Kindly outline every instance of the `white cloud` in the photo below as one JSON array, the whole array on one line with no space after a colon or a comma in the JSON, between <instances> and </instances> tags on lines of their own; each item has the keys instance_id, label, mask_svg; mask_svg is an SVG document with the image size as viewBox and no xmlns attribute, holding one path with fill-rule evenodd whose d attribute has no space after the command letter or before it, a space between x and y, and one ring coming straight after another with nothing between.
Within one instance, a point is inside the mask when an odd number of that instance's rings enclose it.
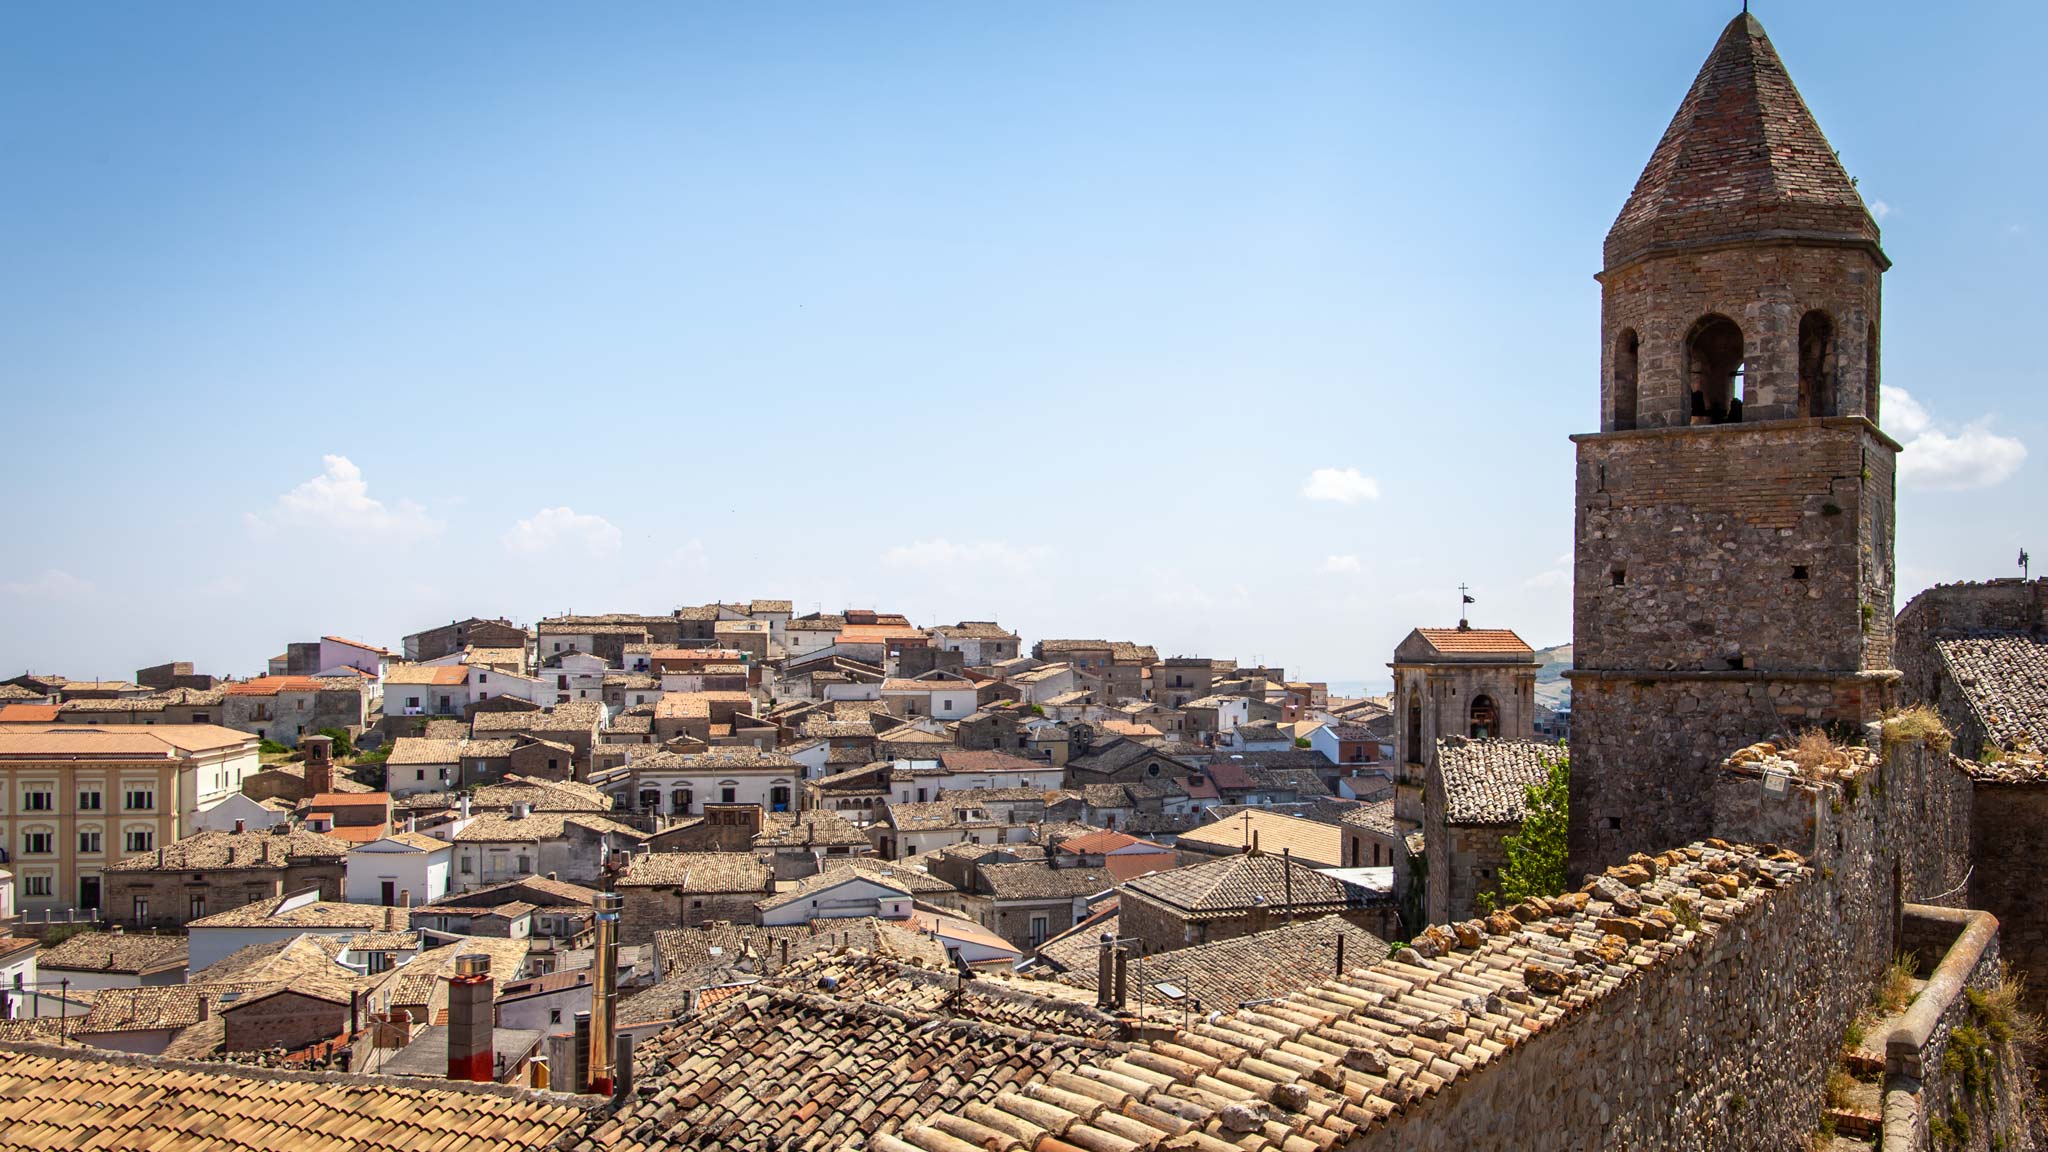
<instances>
[{"instance_id":1,"label":"white cloud","mask_svg":"<svg viewBox=\"0 0 2048 1152\"><path fill-rule=\"evenodd\" d=\"M1889 388L1884 393L1882 418L1885 427L1905 446L1899 460L1900 480L1912 487L1935 490L1966 490L1994 486L2013 476L2027 458L2027 447L2018 439L1992 432L1988 415L1951 433L1938 426L1931 413L1903 388Z\"/></svg>"},{"instance_id":2,"label":"white cloud","mask_svg":"<svg viewBox=\"0 0 2048 1152\"><path fill-rule=\"evenodd\" d=\"M709 567L708 551L702 541L694 538L671 550L659 563L658 567L666 574L690 573L695 574L706 572Z\"/></svg>"},{"instance_id":3,"label":"white cloud","mask_svg":"<svg viewBox=\"0 0 2048 1152\"><path fill-rule=\"evenodd\" d=\"M1376 500L1379 496L1379 486L1375 479L1363 475L1355 468L1318 468L1313 471L1299 493L1306 499L1344 503L1355 503L1365 500Z\"/></svg>"},{"instance_id":4,"label":"white cloud","mask_svg":"<svg viewBox=\"0 0 2048 1152\"><path fill-rule=\"evenodd\" d=\"M1883 221L1892 213L1892 207L1882 199L1873 199L1869 205L1870 212L1876 220Z\"/></svg>"},{"instance_id":5,"label":"white cloud","mask_svg":"<svg viewBox=\"0 0 2048 1152\"><path fill-rule=\"evenodd\" d=\"M1362 570L1359 558L1354 555L1331 555L1325 559L1321 570L1326 573L1356 573Z\"/></svg>"},{"instance_id":6,"label":"white cloud","mask_svg":"<svg viewBox=\"0 0 2048 1152\"><path fill-rule=\"evenodd\" d=\"M0 583L0 595L23 599L51 601L64 601L83 600L92 594L94 587L91 583L64 571L52 568L46 569L31 577Z\"/></svg>"},{"instance_id":7,"label":"white cloud","mask_svg":"<svg viewBox=\"0 0 2048 1152\"><path fill-rule=\"evenodd\" d=\"M323 455L323 472L280 495L268 511L246 513L245 521L251 529L266 533L292 529L336 532L352 538L391 541L410 541L439 535L444 525L430 517L422 506L408 499L401 499L393 506L371 496L360 468L343 455Z\"/></svg>"},{"instance_id":8,"label":"white cloud","mask_svg":"<svg viewBox=\"0 0 2048 1152\"><path fill-rule=\"evenodd\" d=\"M575 512L572 508L561 506L541 510L531 517L519 520L501 539L507 552L525 555L556 554L573 549L580 550L591 557L600 558L618 554L622 543L622 532L602 516Z\"/></svg>"},{"instance_id":9,"label":"white cloud","mask_svg":"<svg viewBox=\"0 0 2048 1152\"><path fill-rule=\"evenodd\" d=\"M1546 589L1570 587L1574 578L1570 570L1565 568L1551 568L1538 573L1524 580L1522 586L1527 589Z\"/></svg>"},{"instance_id":10,"label":"white cloud","mask_svg":"<svg viewBox=\"0 0 2048 1152\"><path fill-rule=\"evenodd\" d=\"M958 543L945 538L934 538L891 547L883 554L882 563L897 568L939 570L973 567L1022 568L1034 564L1044 556L1044 548L1020 549L1004 541L987 540Z\"/></svg>"}]
</instances>

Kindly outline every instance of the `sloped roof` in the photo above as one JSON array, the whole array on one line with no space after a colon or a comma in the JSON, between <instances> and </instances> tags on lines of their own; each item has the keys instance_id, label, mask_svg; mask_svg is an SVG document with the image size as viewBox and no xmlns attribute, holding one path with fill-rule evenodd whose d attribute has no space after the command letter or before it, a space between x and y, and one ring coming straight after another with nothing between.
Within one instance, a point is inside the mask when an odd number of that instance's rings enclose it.
<instances>
[{"instance_id":1,"label":"sloped roof","mask_svg":"<svg viewBox=\"0 0 2048 1152\"><path fill-rule=\"evenodd\" d=\"M1503 825L1519 823L1525 813L1527 787L1545 782L1548 771L1546 761L1559 756L1558 746L1534 741L1496 739L1474 740L1454 737L1438 741L1436 756L1436 773L1444 794L1444 820L1449 825Z\"/></svg>"},{"instance_id":2,"label":"sloped roof","mask_svg":"<svg viewBox=\"0 0 2048 1152\"><path fill-rule=\"evenodd\" d=\"M1241 852L1256 844L1265 853L1278 857L1284 850L1300 863L1330 867L1344 865L1342 830L1337 825L1249 808L1242 813L1180 834L1177 843L1198 845L1212 852Z\"/></svg>"},{"instance_id":3,"label":"sloped roof","mask_svg":"<svg viewBox=\"0 0 2048 1152\"><path fill-rule=\"evenodd\" d=\"M1389 955L1388 943L1332 913L1287 924L1259 933L1145 956L1145 983L1131 982L1130 993L1136 1002L1169 1004L1156 990L1157 983L1171 983L1194 995L1197 1011L1234 1008L1247 1001L1290 995L1351 970L1376 964ZM1076 941L1063 951L1076 962L1067 964L1063 982L1095 989L1099 970L1093 962L1094 941ZM1338 940L1344 941L1342 972L1337 967Z\"/></svg>"},{"instance_id":4,"label":"sloped roof","mask_svg":"<svg viewBox=\"0 0 2048 1152\"><path fill-rule=\"evenodd\" d=\"M1190 919L1239 914L1258 905L1278 914L1286 910L1290 894L1296 911L1343 907L1349 899L1341 883L1299 862L1291 865L1292 875L1280 856L1262 852L1150 874L1127 882L1126 890L1173 906Z\"/></svg>"},{"instance_id":5,"label":"sloped roof","mask_svg":"<svg viewBox=\"0 0 2048 1152\"><path fill-rule=\"evenodd\" d=\"M1415 631L1434 648L1446 654L1496 654L1521 658L1533 658L1534 649L1511 629L1439 628L1419 628Z\"/></svg>"},{"instance_id":6,"label":"sloped roof","mask_svg":"<svg viewBox=\"0 0 2048 1152\"><path fill-rule=\"evenodd\" d=\"M1605 241L1605 264L1610 270L1651 252L1706 245L1740 239L1788 236L1878 244L1879 232L1850 179L1792 81L1758 19L1745 11L1726 26L1672 119Z\"/></svg>"},{"instance_id":7,"label":"sloped roof","mask_svg":"<svg viewBox=\"0 0 2048 1152\"><path fill-rule=\"evenodd\" d=\"M2005 749L2023 742L2036 751L2048 751L2048 639L2020 634L2007 634L1945 639L1936 642L1939 652L1989 740Z\"/></svg>"},{"instance_id":8,"label":"sloped roof","mask_svg":"<svg viewBox=\"0 0 2048 1152\"><path fill-rule=\"evenodd\" d=\"M111 973L144 973L185 966L189 946L185 937L121 932L80 932L41 952L38 959L38 968L59 968L69 971L87 971Z\"/></svg>"}]
</instances>

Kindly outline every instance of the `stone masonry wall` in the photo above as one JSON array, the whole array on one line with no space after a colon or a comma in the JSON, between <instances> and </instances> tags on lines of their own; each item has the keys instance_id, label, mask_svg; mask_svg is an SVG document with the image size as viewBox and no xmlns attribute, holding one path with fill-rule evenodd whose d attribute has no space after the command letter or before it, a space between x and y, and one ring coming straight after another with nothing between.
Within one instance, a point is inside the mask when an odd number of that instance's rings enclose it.
<instances>
[{"instance_id":1,"label":"stone masonry wall","mask_svg":"<svg viewBox=\"0 0 2048 1152\"><path fill-rule=\"evenodd\" d=\"M1584 874L1638 851L1654 851L1709 835L1713 826L1712 784L1720 762L1730 751L1769 737L1819 725L1834 718L1867 720L1882 711L1884 683L1870 680L1768 680L1755 673L1726 672L1711 678L1574 678L1573 685L1569 834L1573 875Z\"/></svg>"},{"instance_id":2,"label":"stone masonry wall","mask_svg":"<svg viewBox=\"0 0 2048 1152\"><path fill-rule=\"evenodd\" d=\"M1731 659L1760 670L1849 672L1889 667L1893 573L1890 503L1895 447L1858 419L1735 425L1577 437L1578 459L1574 610L1574 667L1590 669L1726 670Z\"/></svg>"},{"instance_id":3,"label":"stone masonry wall","mask_svg":"<svg viewBox=\"0 0 2048 1152\"><path fill-rule=\"evenodd\" d=\"M1978 779L1973 810L1972 869L1968 891L1969 906L1992 913L2000 922L2000 948L2007 961L2026 977L2030 1000L2037 1011L2048 1006L2048 885L2042 882L2041 862L2048 859L2048 780L2006 783Z\"/></svg>"},{"instance_id":4,"label":"stone masonry wall","mask_svg":"<svg viewBox=\"0 0 2048 1152\"><path fill-rule=\"evenodd\" d=\"M1717 801L1714 817L1730 834L1758 831L1808 836L1809 844L1782 846L1814 853L1805 880L1778 888L1755 912L1724 922L1714 922L1678 956L1636 972L1615 991L1379 1127L1357 1146L1374 1151L1445 1152L1512 1147L1521 1152L1563 1152L1594 1148L1713 1150L1801 1148L1816 1125L1828 1067L1848 1025L1867 1002L1895 942L1899 888L1939 890L1961 879L1969 807L1968 786L1943 758L1913 747L1897 749L1853 791L1837 784L1822 793L1796 786L1786 798L1766 798L1758 778L1726 775L1707 789Z\"/></svg>"}]
</instances>

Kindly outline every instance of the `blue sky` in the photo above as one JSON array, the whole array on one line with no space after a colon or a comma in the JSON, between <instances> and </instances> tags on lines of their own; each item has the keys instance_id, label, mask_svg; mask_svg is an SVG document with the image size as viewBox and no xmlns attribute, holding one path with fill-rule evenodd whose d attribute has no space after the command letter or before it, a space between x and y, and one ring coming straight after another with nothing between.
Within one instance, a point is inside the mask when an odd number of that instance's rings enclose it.
<instances>
[{"instance_id":1,"label":"blue sky","mask_svg":"<svg viewBox=\"0 0 2048 1152\"><path fill-rule=\"evenodd\" d=\"M926 623L995 617L1026 634L1131 637L1174 653L1259 658L1320 679L1375 682L1408 627L1455 620L1458 583L1473 585L1479 623L1514 627L1539 646L1569 638L1571 433L1596 427L1599 242L1734 4L1552 6L952 5L15 5L0 13L0 475L9 548L0 554L0 666L113 676L168 658L246 674L290 640L337 632L383 642L459 615L662 609L723 596L892 607ZM1886 234L1886 427L1911 443L1898 527L1902 593L1942 580L2008 575L2023 544L2045 557L2041 329L2043 107L2031 85L2048 16L2039 5L1806 4L1756 8Z\"/></svg>"}]
</instances>

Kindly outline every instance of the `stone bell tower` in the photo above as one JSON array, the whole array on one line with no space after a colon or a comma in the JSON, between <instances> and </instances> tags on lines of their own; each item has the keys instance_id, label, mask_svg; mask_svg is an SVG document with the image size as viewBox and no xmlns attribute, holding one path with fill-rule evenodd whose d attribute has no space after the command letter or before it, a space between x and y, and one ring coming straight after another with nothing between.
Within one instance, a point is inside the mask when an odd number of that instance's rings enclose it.
<instances>
[{"instance_id":1,"label":"stone bell tower","mask_svg":"<svg viewBox=\"0 0 2048 1152\"><path fill-rule=\"evenodd\" d=\"M1729 752L1766 735L1876 719L1891 695L1895 442L1877 428L1880 279L1887 266L1877 227L1755 18L1744 12L1724 29L1607 237L1604 250L1600 432L1577 435L1571 747L1570 845L1575 872L1712 834L1708 774Z\"/></svg>"}]
</instances>

